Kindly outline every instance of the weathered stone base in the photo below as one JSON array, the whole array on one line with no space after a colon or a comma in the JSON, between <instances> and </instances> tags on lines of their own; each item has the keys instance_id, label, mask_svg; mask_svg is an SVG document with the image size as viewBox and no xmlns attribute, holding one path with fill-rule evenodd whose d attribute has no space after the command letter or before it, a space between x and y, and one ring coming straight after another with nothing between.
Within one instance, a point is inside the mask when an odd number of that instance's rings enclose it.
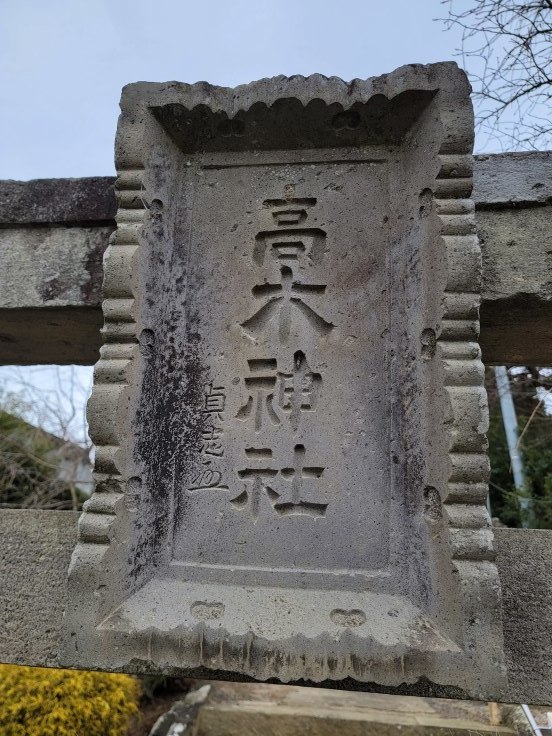
<instances>
[{"instance_id":1,"label":"weathered stone base","mask_svg":"<svg viewBox=\"0 0 552 736\"><path fill-rule=\"evenodd\" d=\"M377 681L385 685L396 685L404 679L406 664L410 674L409 681L414 683L431 666L436 680L440 673L443 683L454 685L448 663L457 658L457 670L471 666L460 647L437 630L433 622L405 598L383 594L325 590L309 590L231 586L155 579L130 598L98 627L101 640L111 642L110 649L119 653L121 669L127 665L125 651L144 661L164 661L163 669L184 667L231 671L263 680L275 678L283 682L297 680L297 671L313 682L351 678L366 682ZM309 635L297 635L298 631L308 631Z\"/></svg>"},{"instance_id":2,"label":"weathered stone base","mask_svg":"<svg viewBox=\"0 0 552 736\"><path fill-rule=\"evenodd\" d=\"M1 510L0 518L0 662L27 665L61 667L59 650L61 623L66 603L66 577L72 550L75 544L77 515L73 512L18 510ZM543 530L524 530L497 528L495 532L497 563L503 594L503 613L505 646L509 683L507 691L494 693L492 699L504 702L523 702L546 705L552 703L552 682L550 676L550 648L552 640L552 541L550 532ZM394 688L347 679L341 682L319 683L326 687L400 693L406 695L481 699L476 692L467 693L459 689L444 686L422 679L415 683ZM132 673L147 672L160 674L227 679L229 674L199 666L184 670L175 668L153 669L142 662L135 661L120 669ZM244 681L252 678L235 676Z\"/></svg>"}]
</instances>

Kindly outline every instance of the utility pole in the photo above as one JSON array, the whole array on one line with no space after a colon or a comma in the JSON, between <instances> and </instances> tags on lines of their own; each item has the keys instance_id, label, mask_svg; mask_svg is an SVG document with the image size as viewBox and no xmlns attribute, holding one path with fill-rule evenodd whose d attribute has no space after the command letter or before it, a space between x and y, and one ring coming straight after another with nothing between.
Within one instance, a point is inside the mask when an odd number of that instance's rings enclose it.
<instances>
[{"instance_id":1,"label":"utility pole","mask_svg":"<svg viewBox=\"0 0 552 736\"><path fill-rule=\"evenodd\" d=\"M495 366L495 375L502 415L507 441L515 488L519 491L524 491L526 482L524 470L522 453L519 447L519 437L517 417L510 386L507 370L505 366ZM521 523L523 527L529 527L532 509L531 499L520 495L518 501L521 513Z\"/></svg>"}]
</instances>

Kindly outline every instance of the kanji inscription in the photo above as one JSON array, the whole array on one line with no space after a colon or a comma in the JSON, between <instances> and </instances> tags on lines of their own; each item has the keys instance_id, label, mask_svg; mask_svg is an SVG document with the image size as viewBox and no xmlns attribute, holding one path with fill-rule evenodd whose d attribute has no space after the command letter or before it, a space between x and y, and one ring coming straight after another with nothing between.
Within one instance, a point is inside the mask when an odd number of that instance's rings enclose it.
<instances>
[{"instance_id":1,"label":"kanji inscription","mask_svg":"<svg viewBox=\"0 0 552 736\"><path fill-rule=\"evenodd\" d=\"M303 334L306 342L312 330L324 336L334 327L321 317L296 294L325 294L326 285L307 285L293 279L292 269L286 265L280 268L282 285L263 284L254 286L251 293L256 297L266 295L267 300L251 318L240 324L248 335L267 328L274 322L277 330L267 338L267 344L283 343L280 352L286 365L293 366L290 372L278 371L277 359L247 359L248 374L242 378L247 391L247 398L234 417L252 427L257 435L262 433L266 442L281 442L282 435L298 432L302 412L315 413L323 383L321 373L311 371L304 352L297 350L291 354L287 345L291 332L291 320L294 305L305 316L304 323L298 326L297 335ZM293 448L293 459L289 467L274 468L274 452L271 447L243 449L249 465L235 472L243 486L234 497L231 492L227 498L236 510L249 512L250 519L256 523L261 512L261 501L264 496L278 516L298 514L314 517L325 517L328 502L315 502L303 487L305 481L322 478L324 467L305 465L305 446L297 443ZM306 207L316 206L317 198L290 198L281 200L264 200L262 207L268 210L279 229L257 234L252 242L253 262L264 271L266 250L278 262L295 262L299 272L309 263L320 263L323 259L326 233L318 228L294 228L308 217ZM214 387L212 383L206 386L203 412L208 417L206 426L202 432L201 467L192 480L188 493L203 490L229 491L230 487L222 482L222 472L212 467L213 459L224 457L224 412L226 398L223 387ZM294 186L287 183L285 192L294 191Z\"/></svg>"},{"instance_id":2,"label":"kanji inscription","mask_svg":"<svg viewBox=\"0 0 552 736\"><path fill-rule=\"evenodd\" d=\"M293 357L293 369L289 374L277 370L277 361L273 359L248 361L250 375L245 377L244 382L249 392L248 398L235 417L244 422L249 421L253 423L256 431L260 431L265 420L278 427L284 420L281 414L288 419L290 427L296 432L298 428L302 411L315 411L322 384L321 374L312 372L302 351L297 351Z\"/></svg>"},{"instance_id":3,"label":"kanji inscription","mask_svg":"<svg viewBox=\"0 0 552 736\"><path fill-rule=\"evenodd\" d=\"M96 491L85 506L69 574L63 662L69 666L204 676L208 669L232 676L305 682L341 681L343 687L418 687L418 693L501 700L505 691L500 612L500 586L493 560L493 536L487 512L486 401L477 335L481 253L475 232L471 194L473 121L467 78L453 63L408 66L382 77L346 83L334 77L280 77L226 90L203 83L135 84L124 88L116 148L119 209L104 268L104 339L88 412L95 453Z\"/></svg>"},{"instance_id":4,"label":"kanji inscription","mask_svg":"<svg viewBox=\"0 0 552 736\"><path fill-rule=\"evenodd\" d=\"M223 484L221 471L213 467L213 463L219 458L224 458L224 413L226 397L222 386L215 387L210 383L205 386L203 406L204 423L201 435L202 442L201 451L201 466L188 490L192 492L203 490L228 490L228 486Z\"/></svg>"},{"instance_id":5,"label":"kanji inscription","mask_svg":"<svg viewBox=\"0 0 552 736\"><path fill-rule=\"evenodd\" d=\"M200 433L175 460L176 513L172 541L175 564L190 563L199 550L201 565L227 569L244 566L266 577L260 568L293 566L301 549L301 566L307 576L320 577L323 569L339 569L346 561L360 577L385 570L390 554L384 509L390 504L391 465L388 428L389 394L388 348L389 315L380 293L389 288L386 222L380 193L387 188L388 164L384 150L368 157L332 160L285 163L273 158L260 163L244 156L241 165L228 167L214 158L187 172L194 192L194 223L189 233L191 255L187 277L194 285L193 302L186 305L187 313L195 315L182 349L188 354L197 333L203 336L199 346L213 409L206 422L203 391L195 408ZM348 214L355 206L368 212L361 227ZM215 399L224 385L224 411L215 411ZM328 423L337 428L334 443L325 441ZM214 211L220 212L221 221L211 218Z\"/></svg>"}]
</instances>

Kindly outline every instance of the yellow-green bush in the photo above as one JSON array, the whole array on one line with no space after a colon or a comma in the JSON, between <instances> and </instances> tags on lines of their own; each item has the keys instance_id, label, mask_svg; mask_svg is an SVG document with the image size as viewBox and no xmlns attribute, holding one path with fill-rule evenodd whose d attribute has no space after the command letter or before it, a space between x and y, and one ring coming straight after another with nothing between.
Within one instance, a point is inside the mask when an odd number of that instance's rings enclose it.
<instances>
[{"instance_id":1,"label":"yellow-green bush","mask_svg":"<svg viewBox=\"0 0 552 736\"><path fill-rule=\"evenodd\" d=\"M127 675L108 674L85 671L23 667L12 665L0 665L0 735L5 736L125 736L131 717L137 713L140 693L140 686L137 680Z\"/></svg>"}]
</instances>

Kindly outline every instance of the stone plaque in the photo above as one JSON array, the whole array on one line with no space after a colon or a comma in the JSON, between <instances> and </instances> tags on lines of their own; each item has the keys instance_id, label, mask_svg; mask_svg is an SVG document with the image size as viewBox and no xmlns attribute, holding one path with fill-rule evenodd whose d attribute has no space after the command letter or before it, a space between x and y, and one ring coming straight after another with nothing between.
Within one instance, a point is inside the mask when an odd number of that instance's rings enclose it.
<instances>
[{"instance_id":1,"label":"stone plaque","mask_svg":"<svg viewBox=\"0 0 552 736\"><path fill-rule=\"evenodd\" d=\"M484 698L503 684L499 588L487 511L486 402L477 336L481 257L473 222L471 145L473 124L467 80L454 64L405 67L385 77L348 83L322 77L265 80L232 90L201 84L135 84L124 89L117 141L119 224L105 259L104 342L88 411L96 447L96 491L85 507L69 577L70 602L65 621L65 662L73 666L248 676L260 679L363 682L391 686L428 680L436 693L442 684Z\"/></svg>"}]
</instances>

